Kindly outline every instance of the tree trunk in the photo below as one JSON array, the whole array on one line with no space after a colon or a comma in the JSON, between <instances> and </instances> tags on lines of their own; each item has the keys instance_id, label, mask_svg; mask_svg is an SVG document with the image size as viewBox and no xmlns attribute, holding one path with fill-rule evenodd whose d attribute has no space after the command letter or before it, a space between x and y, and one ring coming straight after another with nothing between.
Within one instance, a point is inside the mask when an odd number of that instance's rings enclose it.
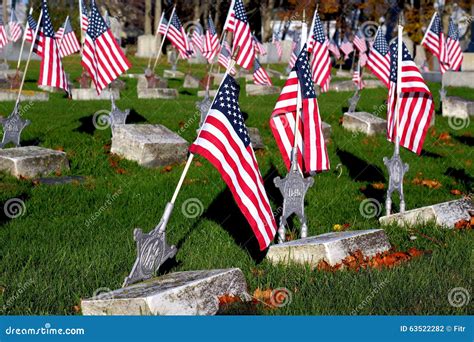
<instances>
[{"instance_id":1,"label":"tree trunk","mask_svg":"<svg viewBox=\"0 0 474 342\"><path fill-rule=\"evenodd\" d=\"M154 25L155 29L154 33L156 33L157 32L161 17L162 13L162 4L161 0L155 0L154 17ZM161 43L161 35L158 34L157 43L157 50Z\"/></svg>"},{"instance_id":2,"label":"tree trunk","mask_svg":"<svg viewBox=\"0 0 474 342\"><path fill-rule=\"evenodd\" d=\"M194 11L194 15L193 20L195 21L199 21L201 13L200 6L200 0L195 0L193 1Z\"/></svg>"},{"instance_id":3,"label":"tree trunk","mask_svg":"<svg viewBox=\"0 0 474 342\"><path fill-rule=\"evenodd\" d=\"M207 19L209 16L209 0L204 0L203 9L203 17L205 25L203 26L206 27L207 25Z\"/></svg>"},{"instance_id":4,"label":"tree trunk","mask_svg":"<svg viewBox=\"0 0 474 342\"><path fill-rule=\"evenodd\" d=\"M221 11L221 6L222 0L217 0L216 3L215 10L214 23L218 32L220 32L222 28L220 23Z\"/></svg>"},{"instance_id":5,"label":"tree trunk","mask_svg":"<svg viewBox=\"0 0 474 342\"><path fill-rule=\"evenodd\" d=\"M144 30L146 35L148 35L152 34L151 20L151 16L152 0L145 0L145 26Z\"/></svg>"},{"instance_id":6,"label":"tree trunk","mask_svg":"<svg viewBox=\"0 0 474 342\"><path fill-rule=\"evenodd\" d=\"M260 8L262 21L263 31L262 38L262 42L264 42L270 39L272 34L272 30L271 21L272 19L275 2L275 0L269 0L262 2L262 3Z\"/></svg>"}]
</instances>

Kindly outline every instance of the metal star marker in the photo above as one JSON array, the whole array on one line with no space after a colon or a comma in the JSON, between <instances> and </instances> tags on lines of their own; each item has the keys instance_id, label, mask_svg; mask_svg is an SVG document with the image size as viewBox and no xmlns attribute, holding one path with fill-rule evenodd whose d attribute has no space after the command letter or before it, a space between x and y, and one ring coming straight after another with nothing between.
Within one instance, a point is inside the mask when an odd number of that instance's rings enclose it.
<instances>
[{"instance_id":1,"label":"metal star marker","mask_svg":"<svg viewBox=\"0 0 474 342\"><path fill-rule=\"evenodd\" d=\"M399 153L395 150L391 160L384 156L383 161L387 168L389 173L389 187L387 192L386 205L386 214L387 216L391 214L392 197L392 193L396 190L399 194L400 202L400 211L402 214L405 210L405 205L403 189L403 182L404 174L409 170L409 165L401 160Z\"/></svg>"},{"instance_id":2,"label":"metal star marker","mask_svg":"<svg viewBox=\"0 0 474 342\"><path fill-rule=\"evenodd\" d=\"M21 118L18 112L19 105L17 105L12 112L7 118L0 118L0 123L3 127L4 134L3 135L2 141L0 144L0 148L2 148L11 141L16 147L20 147L20 137L23 129L31 123L30 120L25 120Z\"/></svg>"},{"instance_id":3,"label":"metal star marker","mask_svg":"<svg viewBox=\"0 0 474 342\"><path fill-rule=\"evenodd\" d=\"M350 113L354 113L356 109L358 102L360 98L360 96L359 89L357 89L352 97L348 100L349 106L348 112Z\"/></svg>"},{"instance_id":4,"label":"metal star marker","mask_svg":"<svg viewBox=\"0 0 474 342\"><path fill-rule=\"evenodd\" d=\"M111 98L112 108L110 113L109 116L112 133L113 136L115 126L119 125L123 125L126 123L126 119L130 112L130 109L126 109L125 111L122 111L116 106L115 101L113 95Z\"/></svg>"},{"instance_id":5,"label":"metal star marker","mask_svg":"<svg viewBox=\"0 0 474 342\"><path fill-rule=\"evenodd\" d=\"M196 103L196 107L200 112L201 117L200 118L200 122L199 127L201 127L207 115L212 104L212 101L209 96L209 92L207 89L204 99L201 101L197 101Z\"/></svg>"}]
</instances>

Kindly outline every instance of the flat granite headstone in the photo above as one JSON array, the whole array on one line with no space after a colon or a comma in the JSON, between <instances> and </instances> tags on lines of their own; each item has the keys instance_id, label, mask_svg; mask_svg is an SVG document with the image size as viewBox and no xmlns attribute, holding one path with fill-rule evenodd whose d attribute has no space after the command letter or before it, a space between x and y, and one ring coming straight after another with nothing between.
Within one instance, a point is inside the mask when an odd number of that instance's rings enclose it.
<instances>
[{"instance_id":1,"label":"flat granite headstone","mask_svg":"<svg viewBox=\"0 0 474 342\"><path fill-rule=\"evenodd\" d=\"M227 269L179 272L169 274L113 291L101 294L93 298L81 300L82 315L215 315L219 309L219 297L226 296L240 297L244 302L250 299L245 278L241 270L237 268Z\"/></svg>"},{"instance_id":2,"label":"flat granite headstone","mask_svg":"<svg viewBox=\"0 0 474 342\"><path fill-rule=\"evenodd\" d=\"M441 72L437 71L425 71L421 72L423 78L426 82L430 82L441 83L442 79L442 75Z\"/></svg>"},{"instance_id":3,"label":"flat granite headstone","mask_svg":"<svg viewBox=\"0 0 474 342\"><path fill-rule=\"evenodd\" d=\"M403 213L398 213L387 216L380 217L379 222L384 225L396 224L401 226L410 225L423 224L431 221L435 221L437 225L448 228L454 228L455 223L461 220L470 220L471 216L470 212L474 211L474 207L471 199L467 198L445 202L433 205L406 211Z\"/></svg>"},{"instance_id":4,"label":"flat granite headstone","mask_svg":"<svg viewBox=\"0 0 474 342\"><path fill-rule=\"evenodd\" d=\"M111 90L115 100L120 99L120 91L117 89L110 90L108 89L104 89L99 96L95 88L73 88L71 91L73 101L74 100L110 100L111 94Z\"/></svg>"},{"instance_id":5,"label":"flat granite headstone","mask_svg":"<svg viewBox=\"0 0 474 342\"><path fill-rule=\"evenodd\" d=\"M252 145L253 149L255 150L260 149L264 149L265 147L259 131L258 128L253 127L249 127L247 128Z\"/></svg>"},{"instance_id":6,"label":"flat granite headstone","mask_svg":"<svg viewBox=\"0 0 474 342\"><path fill-rule=\"evenodd\" d=\"M217 90L209 90L209 97L212 99L216 96L217 92ZM199 90L197 94L198 97L205 97L206 95L206 90Z\"/></svg>"},{"instance_id":7,"label":"flat granite headstone","mask_svg":"<svg viewBox=\"0 0 474 342\"><path fill-rule=\"evenodd\" d=\"M49 101L49 93L45 92L34 91L28 90L23 90L20 97L20 101L24 102L33 101ZM14 89L2 89L0 92L0 101L16 101L18 94L18 90Z\"/></svg>"},{"instance_id":8,"label":"flat granite headstone","mask_svg":"<svg viewBox=\"0 0 474 342\"><path fill-rule=\"evenodd\" d=\"M461 87L465 87L474 88L474 71L462 71L460 72L448 71L443 74L442 79L444 86Z\"/></svg>"},{"instance_id":9,"label":"flat granite headstone","mask_svg":"<svg viewBox=\"0 0 474 342\"><path fill-rule=\"evenodd\" d=\"M466 71L474 71L474 52L464 52L463 55L463 60L461 68L461 70Z\"/></svg>"},{"instance_id":10,"label":"flat granite headstone","mask_svg":"<svg viewBox=\"0 0 474 342\"><path fill-rule=\"evenodd\" d=\"M254 96L265 95L280 94L281 90L281 88L276 86L267 86L251 84L246 84L246 92L247 96Z\"/></svg>"},{"instance_id":11,"label":"flat granite headstone","mask_svg":"<svg viewBox=\"0 0 474 342\"><path fill-rule=\"evenodd\" d=\"M184 73L176 70L164 70L163 77L169 79L184 79L185 75Z\"/></svg>"},{"instance_id":12,"label":"flat granite headstone","mask_svg":"<svg viewBox=\"0 0 474 342\"><path fill-rule=\"evenodd\" d=\"M329 90L330 90L338 92L347 91L353 91L355 90L355 86L352 80L349 80L345 81L339 81L331 82L330 85ZM364 81L365 83L364 89L372 89L380 87L384 87L383 83L377 79L377 80L373 79L369 79Z\"/></svg>"},{"instance_id":13,"label":"flat granite headstone","mask_svg":"<svg viewBox=\"0 0 474 342\"><path fill-rule=\"evenodd\" d=\"M199 88L200 82L200 80L193 76L189 74L186 74L184 79L183 88L191 89L195 89Z\"/></svg>"},{"instance_id":14,"label":"flat granite headstone","mask_svg":"<svg viewBox=\"0 0 474 342\"><path fill-rule=\"evenodd\" d=\"M137 89L148 89L149 87L148 81L144 74L142 74L137 77L138 81L137 82ZM155 76L155 81L154 81L156 89L157 88L168 88L168 80L157 76Z\"/></svg>"},{"instance_id":15,"label":"flat granite headstone","mask_svg":"<svg viewBox=\"0 0 474 342\"><path fill-rule=\"evenodd\" d=\"M128 124L126 125L120 125L115 128L112 139L111 152L129 160L135 161L139 164L146 167L160 167L179 162L184 161L186 157L188 149L188 144L186 140L164 126L160 125L140 124Z\"/></svg>"},{"instance_id":16,"label":"flat granite headstone","mask_svg":"<svg viewBox=\"0 0 474 342\"><path fill-rule=\"evenodd\" d=\"M344 258L357 251L361 251L364 256L373 256L379 253L389 250L391 246L383 229L371 229L369 230L339 232L332 232L273 245L269 249L266 257L272 264L285 263L283 264L294 263L308 265L313 268L317 267L320 261L325 260L329 265L333 266L341 262Z\"/></svg>"},{"instance_id":17,"label":"flat granite headstone","mask_svg":"<svg viewBox=\"0 0 474 342\"><path fill-rule=\"evenodd\" d=\"M471 116L474 116L474 101L464 99L459 97L451 96L446 96L442 102L442 116L449 117L454 117L458 118L467 119Z\"/></svg>"},{"instance_id":18,"label":"flat granite headstone","mask_svg":"<svg viewBox=\"0 0 474 342\"><path fill-rule=\"evenodd\" d=\"M344 128L352 132L361 132L369 136L386 132L386 127L387 121L372 114L365 112L352 112L354 113L345 112L343 118L343 128Z\"/></svg>"},{"instance_id":19,"label":"flat granite headstone","mask_svg":"<svg viewBox=\"0 0 474 342\"><path fill-rule=\"evenodd\" d=\"M177 89L171 88L137 88L137 95L139 99L175 99L178 97L178 93Z\"/></svg>"},{"instance_id":20,"label":"flat granite headstone","mask_svg":"<svg viewBox=\"0 0 474 342\"><path fill-rule=\"evenodd\" d=\"M23 147L0 149L0 171L6 172L18 178L22 177L27 178L32 178L38 176L43 176L65 169L69 169L69 164L65 152L45 148L37 146L27 146Z\"/></svg>"}]
</instances>

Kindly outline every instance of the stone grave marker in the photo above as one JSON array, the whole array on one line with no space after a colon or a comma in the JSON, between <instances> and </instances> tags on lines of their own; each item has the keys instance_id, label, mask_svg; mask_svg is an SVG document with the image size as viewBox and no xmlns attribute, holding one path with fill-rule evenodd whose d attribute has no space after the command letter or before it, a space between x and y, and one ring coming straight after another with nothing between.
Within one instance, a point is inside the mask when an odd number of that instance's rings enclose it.
<instances>
[{"instance_id":1,"label":"stone grave marker","mask_svg":"<svg viewBox=\"0 0 474 342\"><path fill-rule=\"evenodd\" d=\"M348 80L346 81L339 81L331 82L330 85L330 90L338 92L347 91L353 92L354 88L354 84L352 80ZM369 79L365 80L365 85L364 89L372 89L380 87L385 87L382 82L381 82L377 79Z\"/></svg>"},{"instance_id":2,"label":"stone grave marker","mask_svg":"<svg viewBox=\"0 0 474 342\"><path fill-rule=\"evenodd\" d=\"M198 97L204 97L209 96L210 98L214 98L216 96L217 92L218 91L214 89L210 89L208 92L205 90L199 90L197 94Z\"/></svg>"},{"instance_id":3,"label":"stone grave marker","mask_svg":"<svg viewBox=\"0 0 474 342\"><path fill-rule=\"evenodd\" d=\"M71 91L72 99L75 100L109 100L112 94L115 99L120 99L120 93L118 89L103 89L99 96L95 88L72 88Z\"/></svg>"},{"instance_id":4,"label":"stone grave marker","mask_svg":"<svg viewBox=\"0 0 474 342\"><path fill-rule=\"evenodd\" d=\"M175 99L178 97L178 93L177 89L169 88L139 88L138 91L138 98L141 99Z\"/></svg>"},{"instance_id":5,"label":"stone grave marker","mask_svg":"<svg viewBox=\"0 0 474 342\"><path fill-rule=\"evenodd\" d=\"M20 97L20 101L24 102L35 101L49 101L49 93L41 91L26 90L22 90ZM16 101L18 94L18 90L10 89L0 89L0 102L7 101Z\"/></svg>"},{"instance_id":6,"label":"stone grave marker","mask_svg":"<svg viewBox=\"0 0 474 342\"><path fill-rule=\"evenodd\" d=\"M248 132L252 146L254 150L263 149L265 148L265 144L264 144L259 131L258 128L254 127L247 127Z\"/></svg>"},{"instance_id":7,"label":"stone grave marker","mask_svg":"<svg viewBox=\"0 0 474 342\"><path fill-rule=\"evenodd\" d=\"M464 99L459 97L451 96L446 96L442 102L442 116L448 117L452 117L464 119L468 119L469 117L474 116L474 101Z\"/></svg>"},{"instance_id":8,"label":"stone grave marker","mask_svg":"<svg viewBox=\"0 0 474 342\"><path fill-rule=\"evenodd\" d=\"M191 89L195 89L199 88L200 82L200 80L190 74L186 74L184 79L183 88Z\"/></svg>"},{"instance_id":9,"label":"stone grave marker","mask_svg":"<svg viewBox=\"0 0 474 342\"><path fill-rule=\"evenodd\" d=\"M352 112L354 113L345 112L343 118L343 128L344 128L352 132L360 132L370 136L383 133L386 131L386 120L378 117L372 114L365 112Z\"/></svg>"},{"instance_id":10,"label":"stone grave marker","mask_svg":"<svg viewBox=\"0 0 474 342\"><path fill-rule=\"evenodd\" d=\"M281 90L281 88L276 86L267 86L251 84L246 84L245 88L247 96L254 96L267 95L280 94Z\"/></svg>"},{"instance_id":11,"label":"stone grave marker","mask_svg":"<svg viewBox=\"0 0 474 342\"><path fill-rule=\"evenodd\" d=\"M445 87L449 86L454 87L465 87L474 88L474 71L462 71L460 72L448 71L443 74L442 78L442 82Z\"/></svg>"}]
</instances>

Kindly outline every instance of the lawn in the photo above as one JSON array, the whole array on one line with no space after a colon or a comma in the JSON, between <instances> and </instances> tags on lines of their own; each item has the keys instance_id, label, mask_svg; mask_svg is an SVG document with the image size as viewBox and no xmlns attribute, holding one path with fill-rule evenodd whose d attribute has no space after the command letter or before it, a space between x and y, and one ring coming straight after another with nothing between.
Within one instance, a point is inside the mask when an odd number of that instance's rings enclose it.
<instances>
[{"instance_id":1,"label":"lawn","mask_svg":"<svg viewBox=\"0 0 474 342\"><path fill-rule=\"evenodd\" d=\"M48 102L34 102L23 116L33 121L22 135L22 145L33 144L66 151L71 169L61 174L86 177L83 183L45 185L0 174L0 205L12 198L23 199L26 210L19 218L10 219L0 210L0 314L80 314L78 307L80 300L100 291L119 288L135 260L134 228L141 227L147 232L157 224L180 176L185 163L161 169L146 169L132 162L114 157L109 152L111 137L110 129L96 130L92 124L93 113L110 107L110 101L72 101L55 92ZM431 224L410 228L387 227L386 232L395 250L403 251L415 247L428 253L391 268L331 272L296 266L273 267L258 250L256 241L217 171L202 157L194 161L175 206L175 210L168 226L168 241L180 248L176 257L162 272L216 268L240 267L245 275L251 291L286 287L291 293L291 303L276 310L258 304L252 313L285 315L400 314L433 315L472 314L472 304L457 308L448 303L448 293L452 288L463 287L472 293L473 239L472 231L446 230ZM393 147L383 136L369 137L344 131L339 122L351 93L328 92L318 98L322 119L332 125L332 136L328 148L332 170L315 176L315 183L306 196L306 208L310 236L332 231L335 224L348 224L353 230L379 227L378 216L383 215L385 190L378 183L387 184L388 176L381 158L393 154ZM455 199L472 191L474 149L472 125L456 130L440 114L438 84L430 84L437 106L436 127L429 130L421 157L403 149L400 156L411 166L405 180L405 196L408 209ZM195 106L197 100L196 91L181 89L182 81L172 80L169 87L179 87L180 94L178 100L137 100L135 79L123 78L127 85L117 103L121 109L130 108L132 112L127 123L159 123L182 135L189 143L193 141L199 121ZM278 190L273 186L273 178L287 172L270 131L268 121L277 96L247 97L243 90L240 96L241 110L248 114L247 125L259 129L267 148L258 152L257 157L274 210L282 204ZM382 107L388 93L384 88L363 90L358 109L385 115ZM361 202L368 197L381 202L380 215L367 218L360 213ZM203 209L202 215L188 219L182 209L183 202L192 198L198 199ZM32 61L25 88L36 89L40 63ZM80 76L81 69L78 58L67 58L64 63L73 80ZM200 77L205 73L202 66L188 66L183 63L178 68ZM471 89L448 89L448 94L474 99ZM147 60L132 59L132 73L142 72ZM442 186L433 188L418 184L415 179L437 180ZM9 115L14 103L1 102L0 115ZM165 67L163 62L158 68L160 75ZM282 71L285 66L271 66ZM278 86L284 81L274 80Z\"/></svg>"}]
</instances>

